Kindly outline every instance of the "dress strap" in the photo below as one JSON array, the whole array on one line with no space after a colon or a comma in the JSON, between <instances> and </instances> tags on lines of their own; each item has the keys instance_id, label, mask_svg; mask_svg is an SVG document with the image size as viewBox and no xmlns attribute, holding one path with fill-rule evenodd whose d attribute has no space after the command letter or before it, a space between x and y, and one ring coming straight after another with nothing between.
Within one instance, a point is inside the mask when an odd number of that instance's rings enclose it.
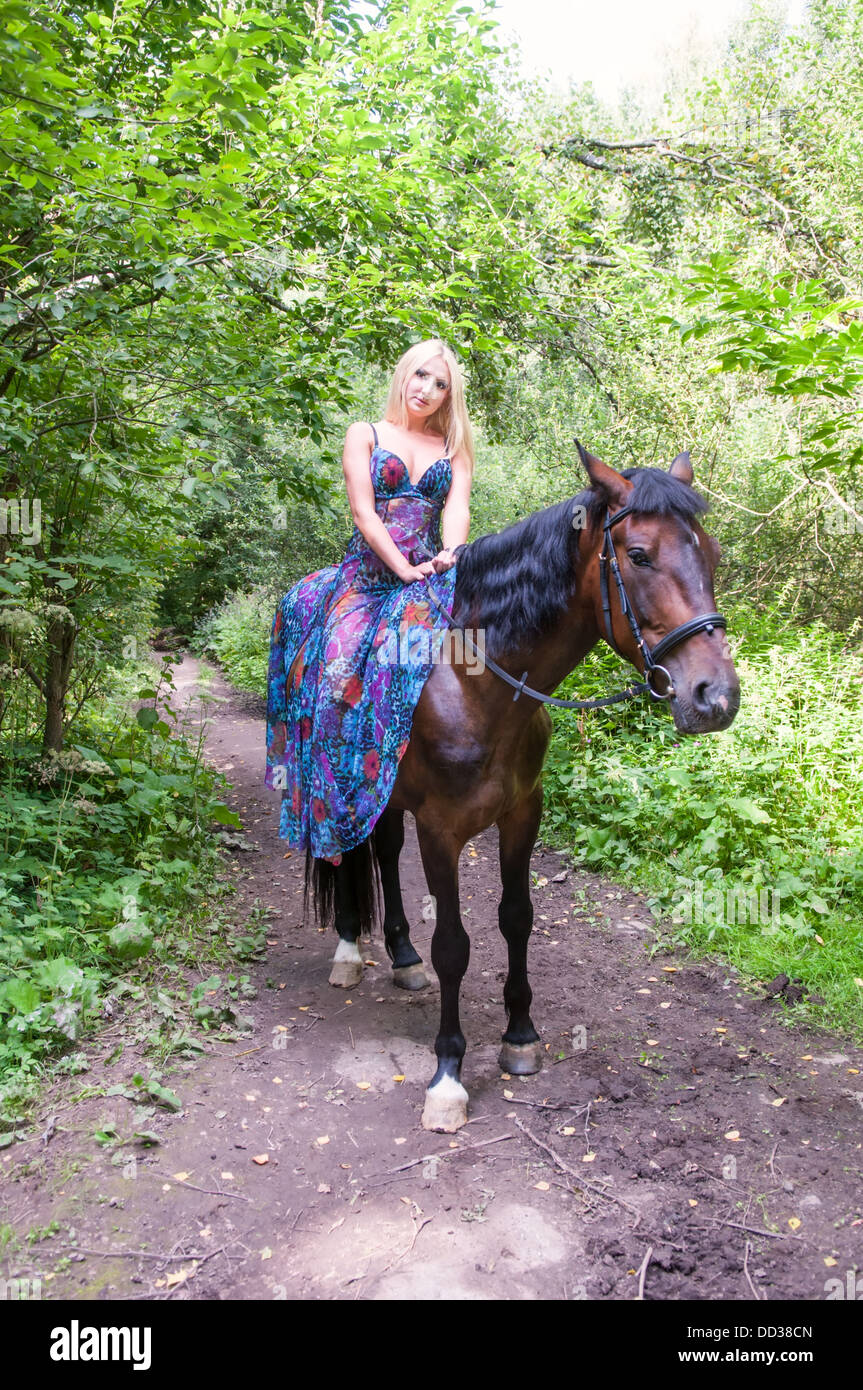
<instances>
[{"instance_id":1,"label":"dress strap","mask_svg":"<svg viewBox=\"0 0 863 1390\"><path fill-rule=\"evenodd\" d=\"M375 448L379 448L379 443L377 433L374 425L372 423L371 427L373 435Z\"/></svg>"}]
</instances>

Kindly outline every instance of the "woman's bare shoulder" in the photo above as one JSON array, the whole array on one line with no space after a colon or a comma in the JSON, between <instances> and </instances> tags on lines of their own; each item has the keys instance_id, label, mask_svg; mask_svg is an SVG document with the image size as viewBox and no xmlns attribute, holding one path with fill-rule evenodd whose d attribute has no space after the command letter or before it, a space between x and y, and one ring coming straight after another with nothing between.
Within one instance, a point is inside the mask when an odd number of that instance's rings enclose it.
<instances>
[{"instance_id":1,"label":"woman's bare shoulder","mask_svg":"<svg viewBox=\"0 0 863 1390\"><path fill-rule=\"evenodd\" d=\"M351 424L347 430L345 440L346 445L355 446L361 443L373 443L374 435L374 428L369 422L363 421L358 421Z\"/></svg>"}]
</instances>

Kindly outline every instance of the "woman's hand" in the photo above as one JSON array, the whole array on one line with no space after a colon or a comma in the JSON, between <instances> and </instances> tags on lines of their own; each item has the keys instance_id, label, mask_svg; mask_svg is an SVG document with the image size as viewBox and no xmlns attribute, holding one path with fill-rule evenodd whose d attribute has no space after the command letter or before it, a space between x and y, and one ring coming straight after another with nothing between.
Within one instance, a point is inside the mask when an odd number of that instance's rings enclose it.
<instances>
[{"instance_id":1,"label":"woman's hand","mask_svg":"<svg viewBox=\"0 0 863 1390\"><path fill-rule=\"evenodd\" d=\"M406 584L415 582L424 579L424 577L435 572L434 567L434 561L423 561L419 566L406 565L404 569L398 572L398 577Z\"/></svg>"},{"instance_id":2,"label":"woman's hand","mask_svg":"<svg viewBox=\"0 0 863 1390\"><path fill-rule=\"evenodd\" d=\"M445 572L457 563L457 558L454 554L451 548L444 548L434 557L430 563L433 568L435 573L440 574Z\"/></svg>"}]
</instances>

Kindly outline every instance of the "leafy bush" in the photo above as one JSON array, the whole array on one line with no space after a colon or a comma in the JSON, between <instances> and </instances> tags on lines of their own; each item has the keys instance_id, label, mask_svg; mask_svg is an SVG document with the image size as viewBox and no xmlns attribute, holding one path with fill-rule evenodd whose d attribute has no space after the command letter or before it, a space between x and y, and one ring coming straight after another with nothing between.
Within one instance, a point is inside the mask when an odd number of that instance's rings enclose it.
<instances>
[{"instance_id":1,"label":"leafy bush","mask_svg":"<svg viewBox=\"0 0 863 1390\"><path fill-rule=\"evenodd\" d=\"M863 837L859 809L863 801L863 689L860 651L850 651L825 628L788 629L775 618L739 613L729 625L738 635L737 665L742 685L742 708L730 730L681 740L664 710L642 702L583 715L553 713L556 729L545 772L545 832L572 846L584 864L649 888L654 915L673 924L663 928L662 939L717 948L755 975L786 973L821 991L837 1015L859 1026L863 965ZM606 652L594 654L567 682L573 693L593 695L619 684L620 664Z\"/></svg>"},{"instance_id":2,"label":"leafy bush","mask_svg":"<svg viewBox=\"0 0 863 1390\"><path fill-rule=\"evenodd\" d=\"M7 743L0 748L0 843L3 853L0 874L0 1078L13 1068L26 1072L45 1056L81 1038L101 1010L107 988L128 963L152 955L156 962L177 948L170 935L185 914L210 888L216 863L211 822L239 823L219 799L220 776L201 761L200 750L173 732L152 701L131 718L117 697L90 711L63 753L44 756L36 745ZM136 694L146 700L158 694L147 684ZM130 676L117 671L117 684L128 691Z\"/></svg>"}]
</instances>

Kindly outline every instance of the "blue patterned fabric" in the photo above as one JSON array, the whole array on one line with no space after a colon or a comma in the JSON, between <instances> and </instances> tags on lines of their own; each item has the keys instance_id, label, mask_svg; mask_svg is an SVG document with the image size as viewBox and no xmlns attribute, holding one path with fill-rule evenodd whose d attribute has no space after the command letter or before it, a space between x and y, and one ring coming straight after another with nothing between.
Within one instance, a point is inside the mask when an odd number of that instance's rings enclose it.
<instances>
[{"instance_id":1,"label":"blue patterned fabric","mask_svg":"<svg viewBox=\"0 0 863 1390\"><path fill-rule=\"evenodd\" d=\"M399 763L408 745L415 706L441 647L446 624L420 581L405 585L370 547L356 526L341 564L316 571L297 582L280 603L273 622L269 662L266 785L283 789L279 835L298 849L310 847L313 855L338 865L342 853L366 840L392 794ZM437 459L413 485L403 460L378 444L369 459L377 512L403 555L418 562L441 550L440 520L453 477L449 458ZM433 591L448 613L452 611L457 567L430 577Z\"/></svg>"}]
</instances>

